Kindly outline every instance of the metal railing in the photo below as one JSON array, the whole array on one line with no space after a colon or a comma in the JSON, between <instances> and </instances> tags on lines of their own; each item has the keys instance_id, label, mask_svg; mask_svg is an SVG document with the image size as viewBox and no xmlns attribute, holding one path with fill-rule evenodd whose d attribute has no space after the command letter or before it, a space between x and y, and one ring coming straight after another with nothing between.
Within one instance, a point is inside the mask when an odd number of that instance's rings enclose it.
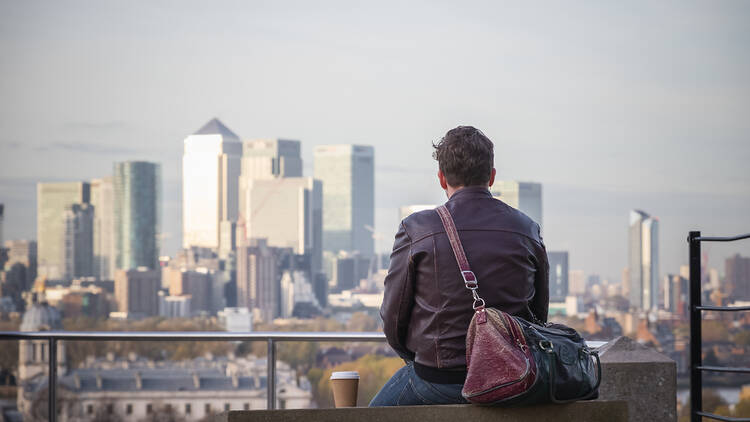
<instances>
[{"instance_id":1,"label":"metal railing","mask_svg":"<svg viewBox=\"0 0 750 422\"><path fill-rule=\"evenodd\" d=\"M701 287L701 242L725 242L750 239L750 233L731 237L702 237L699 231L690 231L688 238L689 247L690 293L690 389L691 411L691 422L699 422L701 417L730 422L750 422L750 418L737 418L727 417L706 412L702 408L702 371L733 373L750 373L750 367L732 367L706 366L702 365L702 343L701 320L702 311L716 311L727 312L746 311L750 310L750 306L734 307L712 306L702 306L701 301L702 292Z\"/></svg>"},{"instance_id":2,"label":"metal railing","mask_svg":"<svg viewBox=\"0 0 750 422\"><path fill-rule=\"evenodd\" d=\"M48 398L48 413L50 422L55 422L57 417L56 405L57 389L57 342L61 340L66 341L115 341L119 340L132 341L263 341L267 343L267 409L275 409L276 403L275 369L276 365L276 342L309 341L320 342L324 341L339 342L375 342L386 341L383 332L250 332L246 333L226 332L84 332L62 331L42 331L40 332L0 332L0 340L46 340L49 344L48 365L49 379Z\"/></svg>"}]
</instances>

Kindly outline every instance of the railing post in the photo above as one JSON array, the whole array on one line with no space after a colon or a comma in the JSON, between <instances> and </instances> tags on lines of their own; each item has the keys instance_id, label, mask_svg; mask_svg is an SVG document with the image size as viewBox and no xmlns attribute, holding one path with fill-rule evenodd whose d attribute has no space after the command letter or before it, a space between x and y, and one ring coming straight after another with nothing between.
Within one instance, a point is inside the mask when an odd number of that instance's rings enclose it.
<instances>
[{"instance_id":1,"label":"railing post","mask_svg":"<svg viewBox=\"0 0 750 422\"><path fill-rule=\"evenodd\" d=\"M700 235L700 231L691 231L688 238L689 246L689 264L690 278L689 282L690 300L690 390L691 412L691 422L698 422L702 419L697 413L702 411L702 373L699 367L702 363L702 355L701 310L697 308L701 306L701 244L699 239Z\"/></svg>"},{"instance_id":2,"label":"railing post","mask_svg":"<svg viewBox=\"0 0 750 422\"><path fill-rule=\"evenodd\" d=\"M56 402L57 366L57 346L55 337L49 337L48 370L49 368L48 375L48 420L50 422L55 422L57 414L56 409Z\"/></svg>"},{"instance_id":3,"label":"railing post","mask_svg":"<svg viewBox=\"0 0 750 422\"><path fill-rule=\"evenodd\" d=\"M276 401L275 374L276 360L275 351L276 351L274 339L270 338L267 341L268 348L267 357L267 410L275 409Z\"/></svg>"}]
</instances>

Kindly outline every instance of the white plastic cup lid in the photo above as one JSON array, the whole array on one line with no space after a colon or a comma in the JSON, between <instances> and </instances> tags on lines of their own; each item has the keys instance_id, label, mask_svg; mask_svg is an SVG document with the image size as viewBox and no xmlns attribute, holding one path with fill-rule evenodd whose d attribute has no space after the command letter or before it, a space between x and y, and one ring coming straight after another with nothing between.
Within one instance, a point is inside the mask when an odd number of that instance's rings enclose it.
<instances>
[{"instance_id":1,"label":"white plastic cup lid","mask_svg":"<svg viewBox=\"0 0 750 422\"><path fill-rule=\"evenodd\" d=\"M338 372L333 372L330 378L331 380L338 379L359 379L359 373L356 371L342 371Z\"/></svg>"}]
</instances>

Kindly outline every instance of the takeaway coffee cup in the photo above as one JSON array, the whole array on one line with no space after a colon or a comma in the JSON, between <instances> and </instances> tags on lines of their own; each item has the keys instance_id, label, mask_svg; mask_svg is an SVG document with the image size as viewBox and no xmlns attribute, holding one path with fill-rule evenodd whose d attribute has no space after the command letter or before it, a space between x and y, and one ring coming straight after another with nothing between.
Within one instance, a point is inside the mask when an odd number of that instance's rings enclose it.
<instances>
[{"instance_id":1,"label":"takeaway coffee cup","mask_svg":"<svg viewBox=\"0 0 750 422\"><path fill-rule=\"evenodd\" d=\"M357 399L359 376L358 371L345 371L341 372L333 372L330 379L334 397L335 406L336 408L345 407L356 407L357 403Z\"/></svg>"}]
</instances>

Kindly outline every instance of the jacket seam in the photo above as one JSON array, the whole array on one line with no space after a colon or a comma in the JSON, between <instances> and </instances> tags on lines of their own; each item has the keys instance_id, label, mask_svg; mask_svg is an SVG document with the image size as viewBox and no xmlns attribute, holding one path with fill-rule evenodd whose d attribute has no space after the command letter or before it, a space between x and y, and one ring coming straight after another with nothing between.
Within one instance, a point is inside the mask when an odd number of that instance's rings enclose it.
<instances>
[{"instance_id":1,"label":"jacket seam","mask_svg":"<svg viewBox=\"0 0 750 422\"><path fill-rule=\"evenodd\" d=\"M516 231L512 230L496 229L472 229L457 229L458 232L471 231L482 231L486 232L489 231L500 232L513 233L522 236L527 239L540 245L542 245L541 241L535 239L523 233ZM412 241L410 236L409 238L412 243L415 243L425 239L431 236L434 236L438 234L445 233L444 229L439 231L431 232L420 237ZM406 247L406 245L398 249L399 250L404 247Z\"/></svg>"},{"instance_id":2,"label":"jacket seam","mask_svg":"<svg viewBox=\"0 0 750 422\"><path fill-rule=\"evenodd\" d=\"M399 327L401 323L402 318L401 318L404 305L404 294L406 290L408 281L410 268L413 264L411 250L412 243L411 238L408 233L405 226L402 221L401 226L404 228L404 232L409 240L409 248L407 266L406 270L404 274L404 279L402 283L402 287L399 298L399 305L396 320L396 329L397 337L399 337ZM404 344L402 346L406 351L410 351L409 350L406 343L407 343L409 335L408 325L407 324L406 336L404 340Z\"/></svg>"},{"instance_id":3,"label":"jacket seam","mask_svg":"<svg viewBox=\"0 0 750 422\"><path fill-rule=\"evenodd\" d=\"M439 310L436 314L437 328L437 332L434 339L435 355L436 363L438 368L441 368L442 366L439 349L439 342L441 323L440 318L440 314L443 310L442 306L444 302L442 292L439 285L439 279L437 263L437 249L434 235L432 236L433 250L433 264L435 277L435 287L439 294Z\"/></svg>"}]
</instances>

